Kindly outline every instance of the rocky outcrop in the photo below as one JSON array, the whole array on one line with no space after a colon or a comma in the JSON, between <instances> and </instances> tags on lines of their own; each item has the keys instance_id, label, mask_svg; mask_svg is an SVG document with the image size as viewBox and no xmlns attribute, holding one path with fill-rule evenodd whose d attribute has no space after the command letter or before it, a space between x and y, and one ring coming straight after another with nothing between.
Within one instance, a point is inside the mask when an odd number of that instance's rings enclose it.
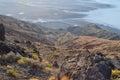
<instances>
[{"instance_id":1,"label":"rocky outcrop","mask_svg":"<svg viewBox=\"0 0 120 80\"><path fill-rule=\"evenodd\" d=\"M0 24L0 41L4 41L5 39L5 28L3 24Z\"/></svg>"},{"instance_id":2,"label":"rocky outcrop","mask_svg":"<svg viewBox=\"0 0 120 80\"><path fill-rule=\"evenodd\" d=\"M86 72L86 76L85 80L110 80L111 74L111 68L110 67L106 62L102 61L103 62L98 63L93 66L89 67Z\"/></svg>"},{"instance_id":3,"label":"rocky outcrop","mask_svg":"<svg viewBox=\"0 0 120 80\"><path fill-rule=\"evenodd\" d=\"M111 60L112 64L116 67L114 68L120 70L120 57L119 56L115 56L114 59Z\"/></svg>"},{"instance_id":4,"label":"rocky outcrop","mask_svg":"<svg viewBox=\"0 0 120 80\"><path fill-rule=\"evenodd\" d=\"M9 46L5 43L1 41L0 42L0 55L6 54L10 52L11 50Z\"/></svg>"},{"instance_id":5,"label":"rocky outcrop","mask_svg":"<svg viewBox=\"0 0 120 80\"><path fill-rule=\"evenodd\" d=\"M59 79L63 76L67 76L71 79L69 80L110 80L111 75L111 71L114 66L108 61L107 60L104 55L100 54L102 53L96 54L91 53L87 50L85 51L84 51L80 53L75 54L74 56L68 56L65 60L61 67L60 72L58 75L59 80L61 80Z\"/></svg>"},{"instance_id":6,"label":"rocky outcrop","mask_svg":"<svg viewBox=\"0 0 120 80\"><path fill-rule=\"evenodd\" d=\"M26 55L23 48L21 48L21 47L14 44L11 44L6 42L0 41L0 55L4 55L5 54L6 55L10 52L12 51L13 53L17 54L17 53L23 56L27 56Z\"/></svg>"}]
</instances>

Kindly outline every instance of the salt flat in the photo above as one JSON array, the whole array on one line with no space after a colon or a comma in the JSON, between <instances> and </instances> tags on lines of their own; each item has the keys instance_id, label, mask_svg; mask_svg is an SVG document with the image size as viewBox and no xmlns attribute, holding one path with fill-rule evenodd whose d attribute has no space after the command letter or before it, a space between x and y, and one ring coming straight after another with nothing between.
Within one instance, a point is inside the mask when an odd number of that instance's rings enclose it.
<instances>
[{"instance_id":1,"label":"salt flat","mask_svg":"<svg viewBox=\"0 0 120 80\"><path fill-rule=\"evenodd\" d=\"M32 0L18 0L20 1L14 0L10 0L4 1L6 0L0 0L0 14L6 15L8 16L12 16L19 19L27 21L36 22L34 23L40 22L44 24L44 26L47 26L48 28L48 24L51 28L52 26L57 28L61 28L61 26L58 26L56 27L56 24L62 24L62 26L66 27L72 25L80 25L82 21L83 24L84 22L83 18L84 18L88 16L87 12L88 13L90 11L97 10L95 9L109 7L109 5L105 4L101 4L93 0L73 0L75 1L71 0L34 0L36 1ZM49 25L52 24L51 26Z\"/></svg>"}]
</instances>

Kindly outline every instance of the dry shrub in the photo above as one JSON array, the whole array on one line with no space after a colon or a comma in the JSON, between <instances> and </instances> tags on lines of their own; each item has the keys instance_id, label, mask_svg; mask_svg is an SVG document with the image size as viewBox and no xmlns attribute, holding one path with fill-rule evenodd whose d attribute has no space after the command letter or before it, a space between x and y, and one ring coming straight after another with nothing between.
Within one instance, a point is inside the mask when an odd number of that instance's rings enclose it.
<instances>
[{"instance_id":1,"label":"dry shrub","mask_svg":"<svg viewBox=\"0 0 120 80\"><path fill-rule=\"evenodd\" d=\"M60 80L68 80L70 79L66 76L64 76L60 78L62 79Z\"/></svg>"},{"instance_id":2,"label":"dry shrub","mask_svg":"<svg viewBox=\"0 0 120 80\"><path fill-rule=\"evenodd\" d=\"M56 77L52 76L47 80L56 80Z\"/></svg>"}]
</instances>

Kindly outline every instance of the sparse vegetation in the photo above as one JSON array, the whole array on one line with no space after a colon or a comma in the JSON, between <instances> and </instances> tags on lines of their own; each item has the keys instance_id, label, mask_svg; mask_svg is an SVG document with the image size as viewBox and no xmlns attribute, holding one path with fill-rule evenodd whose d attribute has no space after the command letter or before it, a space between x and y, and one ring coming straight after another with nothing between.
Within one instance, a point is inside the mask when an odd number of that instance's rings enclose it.
<instances>
[{"instance_id":1,"label":"sparse vegetation","mask_svg":"<svg viewBox=\"0 0 120 80\"><path fill-rule=\"evenodd\" d=\"M94 59L99 60L95 62L102 62L106 64L101 66L103 67L107 70L108 67L111 67L111 65L115 66L116 69L112 71L112 76L111 73L111 69L108 70L110 71L106 71L106 74L109 74L109 78L115 78L113 79L119 78L120 74L120 70L117 70L120 68L116 68L117 67L119 67L119 63L113 62L111 61L109 66L106 57L118 55L119 57L120 47L120 41L115 41L86 36L83 36L79 37L72 34L71 33L66 35L66 32L58 36L54 37L51 32L50 34L50 38L49 38L49 33L48 35L46 30L44 33L44 29L38 29L33 29L33 26L39 27L35 25L28 24L25 22L19 22L12 20L12 23L8 21L8 23L6 22L7 18L5 16L5 20L1 20L1 22L5 22L6 27L6 28L10 28L11 31L7 33L6 37L7 36L11 33L12 34L10 40L9 38L5 41L0 41L0 80L19 80L17 79L23 80L27 80L25 79L32 80L59 80L56 78L60 78L60 80L71 80L71 76L72 74L72 79L75 78L75 80L76 80L76 76L81 76L81 72L85 73L91 77L92 72L94 72L94 68L96 69L100 68L101 69L95 71L96 74L104 76L99 70L102 70L101 67L96 66L97 63L94 64ZM108 55L91 55L93 53L98 50L102 52L100 53L104 53ZM85 55L81 55L84 54L84 49L89 49L90 52L85 52ZM100 33L104 37L103 33L101 32L106 32L104 31L100 29ZM95 30L99 30L99 28L95 27L92 27L93 29L95 28ZM90 71L90 75L86 73L88 72L87 71ZM94 34L90 33L92 35L97 34L93 32L93 33ZM96 77L93 73L92 77ZM86 32L82 31L83 35ZM49 41L48 39L53 40L54 41ZM38 34L42 33L42 36ZM16 41L15 42L15 38L17 38ZM66 76L61 76L63 75L68 75ZM44 39L44 35L46 36L45 38ZM91 53L90 56L88 53ZM95 80L97 80L98 76L97 77ZM26 27L25 29L22 27ZM13 28L15 30L11 30ZM87 31L86 27L85 31ZM7 30L9 31L9 29L5 29ZM54 35L56 35L56 31L55 33ZM19 34L19 38L17 37ZM112 35L108 35L108 37L110 36ZM47 36L48 40L46 40ZM90 69L88 70L86 71L86 69ZM57 35L59 32L58 30ZM19 41L17 41L18 38ZM27 40L30 39L30 41ZM109 59L112 60L112 58ZM71 31L73 30L72 28ZM59 39L58 41L56 40ZM80 53L79 55L77 54ZM79 67L82 66L84 67ZM55 76L50 76L53 75Z\"/></svg>"},{"instance_id":2,"label":"sparse vegetation","mask_svg":"<svg viewBox=\"0 0 120 80\"><path fill-rule=\"evenodd\" d=\"M40 80L37 78L31 78L28 80Z\"/></svg>"},{"instance_id":3,"label":"sparse vegetation","mask_svg":"<svg viewBox=\"0 0 120 80\"><path fill-rule=\"evenodd\" d=\"M27 64L28 63L28 59L24 57L20 59L16 62L19 64Z\"/></svg>"},{"instance_id":4,"label":"sparse vegetation","mask_svg":"<svg viewBox=\"0 0 120 80\"><path fill-rule=\"evenodd\" d=\"M51 63L49 63L45 66L51 68L53 67L53 64Z\"/></svg>"},{"instance_id":5,"label":"sparse vegetation","mask_svg":"<svg viewBox=\"0 0 120 80\"><path fill-rule=\"evenodd\" d=\"M32 56L33 59L35 60L39 60L39 57L37 53L33 53Z\"/></svg>"},{"instance_id":6,"label":"sparse vegetation","mask_svg":"<svg viewBox=\"0 0 120 80\"><path fill-rule=\"evenodd\" d=\"M64 76L60 78L62 79L60 80L68 80L70 79L66 76Z\"/></svg>"},{"instance_id":7,"label":"sparse vegetation","mask_svg":"<svg viewBox=\"0 0 120 80\"><path fill-rule=\"evenodd\" d=\"M57 80L56 77L52 76L47 80Z\"/></svg>"},{"instance_id":8,"label":"sparse vegetation","mask_svg":"<svg viewBox=\"0 0 120 80\"><path fill-rule=\"evenodd\" d=\"M48 62L47 60L43 60L43 62L42 62L46 67L51 68L53 67L53 64Z\"/></svg>"},{"instance_id":9,"label":"sparse vegetation","mask_svg":"<svg viewBox=\"0 0 120 80\"><path fill-rule=\"evenodd\" d=\"M21 75L19 73L12 69L8 69L10 70L7 70L7 73L11 76L15 77L16 78L17 78Z\"/></svg>"},{"instance_id":10,"label":"sparse vegetation","mask_svg":"<svg viewBox=\"0 0 120 80\"><path fill-rule=\"evenodd\" d=\"M112 70L112 76L111 74L112 78L115 78L113 79L120 77L120 70Z\"/></svg>"}]
</instances>

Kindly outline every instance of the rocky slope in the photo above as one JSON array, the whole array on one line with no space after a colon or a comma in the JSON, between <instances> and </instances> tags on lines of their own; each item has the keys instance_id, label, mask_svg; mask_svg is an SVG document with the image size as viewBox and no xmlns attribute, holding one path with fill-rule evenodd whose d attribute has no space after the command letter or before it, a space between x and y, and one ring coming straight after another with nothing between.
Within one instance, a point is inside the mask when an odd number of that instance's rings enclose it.
<instances>
[{"instance_id":1,"label":"rocky slope","mask_svg":"<svg viewBox=\"0 0 120 80\"><path fill-rule=\"evenodd\" d=\"M91 50L92 51L99 51L107 55L116 55L120 56L119 51L120 53L119 47L120 49L120 41L118 40L119 41L113 40L108 40L94 37L86 36L80 36L82 37L77 37L70 40L68 40L64 42L60 41L62 42L57 42L61 44L58 44L58 46L62 46L62 48L72 50L87 49Z\"/></svg>"},{"instance_id":2,"label":"rocky slope","mask_svg":"<svg viewBox=\"0 0 120 80\"><path fill-rule=\"evenodd\" d=\"M5 40L5 28L3 24L0 24L0 31L1 29L0 34L0 40L3 41Z\"/></svg>"},{"instance_id":3,"label":"rocky slope","mask_svg":"<svg viewBox=\"0 0 120 80\"><path fill-rule=\"evenodd\" d=\"M75 56L70 56L66 58L65 59L64 63L62 64L60 72L58 76L59 76L59 80L62 80L60 79L62 76L66 76L70 78L68 79L75 80L99 80L97 79L102 80L110 80L111 75L111 71L114 67L110 62L110 61L105 58L106 57L101 54L95 54L91 53L87 50L82 52L81 52L74 55Z\"/></svg>"},{"instance_id":4,"label":"rocky slope","mask_svg":"<svg viewBox=\"0 0 120 80\"><path fill-rule=\"evenodd\" d=\"M70 32L66 32L66 30L59 29L54 31L54 29L43 28L42 26L36 24L32 24L30 23L17 20L10 17L2 16L0 16L0 68L0 79L5 80L97 80L99 77L99 80L108 80L112 79L115 80L119 79L120 73L120 53L119 55L120 49L120 41L103 39L94 37L86 36L77 36ZM96 28L89 28L91 33L97 28L98 32L98 34L100 29L102 28L94 27ZM107 33L108 34L106 30L105 33Z\"/></svg>"},{"instance_id":5,"label":"rocky slope","mask_svg":"<svg viewBox=\"0 0 120 80\"><path fill-rule=\"evenodd\" d=\"M70 27L66 30L68 31L75 35L80 36L91 36L101 38L113 40L119 40L120 38L120 36L116 33L109 31L106 30L100 27L98 26L100 25L92 24L88 24L87 26L81 27L77 26L79 27Z\"/></svg>"},{"instance_id":6,"label":"rocky slope","mask_svg":"<svg viewBox=\"0 0 120 80\"><path fill-rule=\"evenodd\" d=\"M6 31L6 35L7 39L11 41L16 40L22 41L25 40L27 41L28 40L35 42L40 42L48 44L53 44L54 40L55 40L56 36L58 36L61 31L56 30L43 27L39 24L38 26L38 24L34 24L32 23L26 22L19 20L15 19L11 17L0 15L0 24L1 22L4 26Z\"/></svg>"}]
</instances>

